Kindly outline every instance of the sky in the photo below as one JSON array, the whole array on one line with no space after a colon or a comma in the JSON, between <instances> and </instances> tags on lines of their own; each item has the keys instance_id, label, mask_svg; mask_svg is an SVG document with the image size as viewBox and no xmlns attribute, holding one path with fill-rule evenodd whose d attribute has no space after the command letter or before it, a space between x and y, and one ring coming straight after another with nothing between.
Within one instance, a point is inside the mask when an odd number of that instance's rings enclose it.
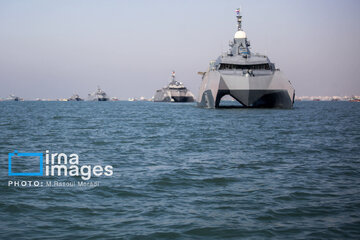
<instances>
[{"instance_id":1,"label":"sky","mask_svg":"<svg viewBox=\"0 0 360 240\"><path fill-rule=\"evenodd\" d=\"M329 96L360 95L360 0L305 0L301 1L289 0L245 0L239 1L225 0L170 1L162 0L102 1L86 0L38 1L32 0L6 1L0 0L0 98L5 98L12 94L28 99L43 98L67 98L76 93L84 98L99 86L111 96L123 99L143 96L150 99L157 90L170 82L171 72L175 69L177 78L197 96L202 77L196 72L208 70L209 62L228 50L228 44L236 31L235 9L241 6L243 18L243 27L251 44L251 51L266 54L293 84L297 96Z\"/></svg>"}]
</instances>

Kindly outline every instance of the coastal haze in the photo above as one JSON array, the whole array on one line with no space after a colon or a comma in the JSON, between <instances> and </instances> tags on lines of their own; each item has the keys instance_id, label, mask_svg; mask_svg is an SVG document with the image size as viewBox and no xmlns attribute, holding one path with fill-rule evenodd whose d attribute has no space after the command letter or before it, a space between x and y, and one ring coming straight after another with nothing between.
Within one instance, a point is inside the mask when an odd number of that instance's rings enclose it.
<instances>
[{"instance_id":1,"label":"coastal haze","mask_svg":"<svg viewBox=\"0 0 360 240\"><path fill-rule=\"evenodd\" d=\"M83 99L99 86L111 96L115 96L121 99L144 96L148 98L152 97L156 90L167 84L170 80L172 70L176 71L177 78L197 96L201 80L198 71L206 71L210 60L214 60L222 53L228 51L228 44L236 30L235 8L242 7L243 27L252 45L252 51L266 54L288 77L296 90L297 96L329 96L360 95L359 69L360 39L360 1L342 1L204 1L83 1L0 1L0 83L0 98L5 98L12 94L28 99L43 98L66 98L77 92Z\"/></svg>"}]
</instances>

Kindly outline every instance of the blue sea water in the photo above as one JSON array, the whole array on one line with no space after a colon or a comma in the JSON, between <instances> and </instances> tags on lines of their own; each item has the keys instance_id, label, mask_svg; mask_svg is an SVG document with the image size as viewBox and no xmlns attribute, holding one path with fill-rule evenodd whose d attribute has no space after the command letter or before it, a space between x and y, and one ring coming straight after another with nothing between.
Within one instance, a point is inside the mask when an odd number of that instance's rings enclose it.
<instances>
[{"instance_id":1,"label":"blue sea water","mask_svg":"<svg viewBox=\"0 0 360 240\"><path fill-rule=\"evenodd\" d=\"M192 104L121 102L0 102L0 158L1 164L0 187L0 239L360 239L360 104L347 102L296 102L293 110L267 109L201 109ZM99 181L99 186L50 187L8 186L10 181L83 181L80 177L59 176L51 177L8 176L8 153L15 151L24 152L77 153L81 165L113 165L113 176L92 177L88 182ZM17 161L18 168L26 167L28 162Z\"/></svg>"}]
</instances>

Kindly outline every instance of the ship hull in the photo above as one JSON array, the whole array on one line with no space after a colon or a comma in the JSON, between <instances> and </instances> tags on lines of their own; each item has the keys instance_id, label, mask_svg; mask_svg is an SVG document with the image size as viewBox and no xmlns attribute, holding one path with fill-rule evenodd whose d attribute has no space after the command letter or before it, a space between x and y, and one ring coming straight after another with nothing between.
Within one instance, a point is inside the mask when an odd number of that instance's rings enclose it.
<instances>
[{"instance_id":1,"label":"ship hull","mask_svg":"<svg viewBox=\"0 0 360 240\"><path fill-rule=\"evenodd\" d=\"M94 101L109 101L109 98L98 98Z\"/></svg>"},{"instance_id":2,"label":"ship hull","mask_svg":"<svg viewBox=\"0 0 360 240\"><path fill-rule=\"evenodd\" d=\"M295 92L289 81L285 79L280 71L268 71L255 73L251 75L245 74L241 71L236 72L232 71L224 72L214 71L210 71L204 74L200 89L198 101L198 106L208 108L220 108L220 102L222 97L227 95L231 96L245 107L264 108L282 108L287 109L292 108L295 96Z\"/></svg>"},{"instance_id":3,"label":"ship hull","mask_svg":"<svg viewBox=\"0 0 360 240\"><path fill-rule=\"evenodd\" d=\"M164 90L157 91L154 97L154 102L194 102L195 100L192 94L188 91L167 90L162 89Z\"/></svg>"},{"instance_id":4,"label":"ship hull","mask_svg":"<svg viewBox=\"0 0 360 240\"><path fill-rule=\"evenodd\" d=\"M176 102L194 102L194 98L192 97L184 96L186 97L182 96L173 96L172 99Z\"/></svg>"}]
</instances>

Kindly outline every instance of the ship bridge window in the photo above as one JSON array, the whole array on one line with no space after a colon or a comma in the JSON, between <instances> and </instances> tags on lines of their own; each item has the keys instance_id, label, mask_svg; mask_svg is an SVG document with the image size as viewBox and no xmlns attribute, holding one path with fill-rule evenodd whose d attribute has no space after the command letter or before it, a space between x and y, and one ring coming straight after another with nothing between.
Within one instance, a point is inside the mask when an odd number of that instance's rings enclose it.
<instances>
[{"instance_id":1,"label":"ship bridge window","mask_svg":"<svg viewBox=\"0 0 360 240\"><path fill-rule=\"evenodd\" d=\"M270 68L269 64L265 63L266 64L259 64L249 65L245 65L229 64L221 63L219 69L220 70L230 70L234 69L245 70L270 70Z\"/></svg>"}]
</instances>

